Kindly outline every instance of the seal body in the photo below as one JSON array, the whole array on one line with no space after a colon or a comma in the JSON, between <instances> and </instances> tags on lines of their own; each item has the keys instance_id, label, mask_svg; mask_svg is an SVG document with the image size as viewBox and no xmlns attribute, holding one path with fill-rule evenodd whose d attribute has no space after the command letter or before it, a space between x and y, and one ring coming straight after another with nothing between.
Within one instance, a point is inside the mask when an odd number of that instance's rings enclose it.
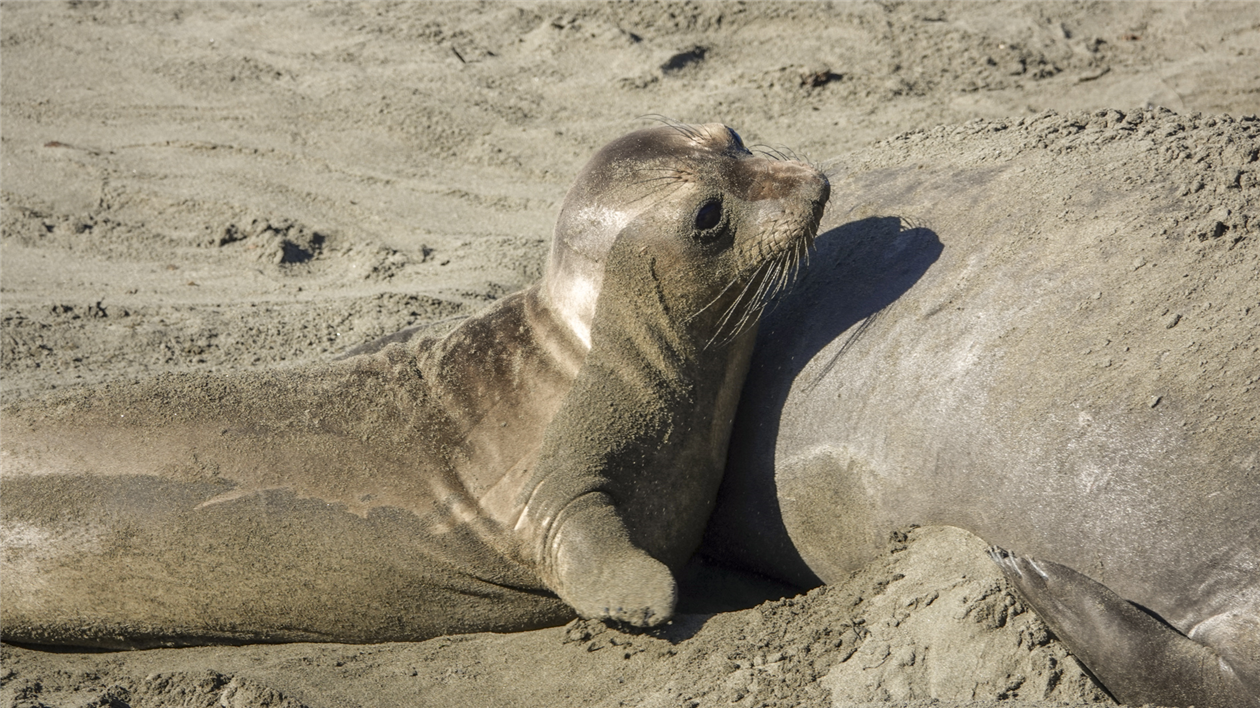
<instances>
[{"instance_id":1,"label":"seal body","mask_svg":"<svg viewBox=\"0 0 1260 708\"><path fill-rule=\"evenodd\" d=\"M805 587L843 579L880 552L890 532L912 524L959 526L1000 547L993 555L1029 603L1120 701L1135 704L1255 705L1260 691L1260 404L1255 387L1260 374L1255 243L1208 243L1169 237L1166 227L1183 208L1170 184L1126 184L1104 180L1110 155L1075 151L1053 167L1071 179L1038 179L1046 165L1020 159L968 168L929 160L852 175L836 185L832 211L804 281L765 319L737 418L727 473L705 552ZM1080 220L1057 219L1071 196L1089 205Z\"/></svg>"},{"instance_id":2,"label":"seal body","mask_svg":"<svg viewBox=\"0 0 1260 708\"><path fill-rule=\"evenodd\" d=\"M730 128L716 125L659 127L629 134L602 149L583 170L562 209L544 282L501 301L443 338L387 347L323 366L230 375L169 375L138 384L115 384L18 404L2 414L4 516L1 627L6 640L43 644L132 647L244 642L413 640L447 633L518 630L561 623L575 614L652 625L670 617L674 600L673 572L697 546L722 474L725 449L767 282L778 278L813 238L828 192L827 179L806 165L753 156Z\"/></svg>"}]
</instances>

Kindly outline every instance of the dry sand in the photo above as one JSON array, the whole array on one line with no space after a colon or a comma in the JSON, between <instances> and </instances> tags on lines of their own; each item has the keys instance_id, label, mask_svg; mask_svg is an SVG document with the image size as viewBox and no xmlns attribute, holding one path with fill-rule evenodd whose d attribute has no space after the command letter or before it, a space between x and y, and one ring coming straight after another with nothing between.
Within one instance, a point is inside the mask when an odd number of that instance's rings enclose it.
<instances>
[{"instance_id":1,"label":"dry sand","mask_svg":"<svg viewBox=\"0 0 1260 708\"><path fill-rule=\"evenodd\" d=\"M0 5L3 398L172 370L227 370L325 360L367 340L412 325L440 327L539 277L555 211L578 168L598 146L660 113L686 122L725 121L751 142L787 147L844 173L926 151L985 160L986 140L957 140L955 127L977 118L1006 121L1023 133L1002 145L1020 150L1045 149L1016 120L1044 112L1173 109L1196 131L1221 112L1237 119L1260 112L1260 4L308 4L4 3ZM921 529L890 541L889 554L845 583L735 612L684 614L660 631L629 635L596 622L512 635L467 635L411 644L234 647L104 653L50 653L4 646L0 698L10 705L1033 705L1107 700L1032 613L1026 613L982 554L983 543L955 529ZM1256 239L1256 175L1209 173L1183 136L1146 137L1169 158L1134 162L1134 178L1149 179L1152 163L1233 234ZM1230 127L1245 143L1257 128Z\"/></svg>"}]
</instances>

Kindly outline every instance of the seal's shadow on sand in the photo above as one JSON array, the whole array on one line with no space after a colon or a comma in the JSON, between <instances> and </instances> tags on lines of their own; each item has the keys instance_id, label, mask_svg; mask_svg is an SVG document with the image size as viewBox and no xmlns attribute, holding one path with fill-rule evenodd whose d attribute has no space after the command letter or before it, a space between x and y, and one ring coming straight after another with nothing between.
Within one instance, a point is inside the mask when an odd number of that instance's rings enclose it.
<instances>
[{"instance_id":1,"label":"seal's shadow on sand","mask_svg":"<svg viewBox=\"0 0 1260 708\"><path fill-rule=\"evenodd\" d=\"M772 553L798 567L793 581L808 588L822 583L792 547L776 503L774 451L784 404L793 385L812 386L830 371L850 347L860 339L887 308L911 288L939 258L944 248L936 233L903 217L881 216L849 222L821 234L800 281L763 318L750 372L744 387L728 453L727 471L701 554L706 563L747 567L741 559L767 557ZM690 584L684 581L681 607L699 607L723 595L724 590L709 583ZM804 367L829 345L842 337L844 341L809 381L798 381ZM761 499L762 508L774 507L774 513L762 513L752 518L741 500ZM782 586L782 594L760 598L765 601L794 593L793 587ZM756 528L757 533L732 534L731 529ZM757 593L744 589L741 598L746 602ZM710 597L702 602L696 593Z\"/></svg>"}]
</instances>

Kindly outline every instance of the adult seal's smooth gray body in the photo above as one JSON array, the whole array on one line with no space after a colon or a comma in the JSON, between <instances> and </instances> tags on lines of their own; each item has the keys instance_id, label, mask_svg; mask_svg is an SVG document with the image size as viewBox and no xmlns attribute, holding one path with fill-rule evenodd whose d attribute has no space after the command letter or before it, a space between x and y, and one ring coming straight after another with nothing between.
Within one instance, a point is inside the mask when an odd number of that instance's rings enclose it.
<instances>
[{"instance_id":1,"label":"adult seal's smooth gray body","mask_svg":"<svg viewBox=\"0 0 1260 708\"><path fill-rule=\"evenodd\" d=\"M720 480L732 418L764 297L782 284L815 233L829 189L825 177L806 165L751 155L732 130L714 125L657 127L632 133L604 147L581 172L561 211L546 276L540 284L501 301L443 339L393 346L327 366L232 375L168 375L143 384L111 385L18 405L3 412L3 514L2 629L5 640L45 644L131 647L231 642L414 640L445 633L524 629L564 622L575 614L652 626L671 616L676 598L672 574L697 546Z\"/></svg>"},{"instance_id":2,"label":"adult seal's smooth gray body","mask_svg":"<svg viewBox=\"0 0 1260 708\"><path fill-rule=\"evenodd\" d=\"M1089 124L1102 138L1056 156L1042 149L1011 150L1022 135L997 134L988 143L946 150L929 141L899 151L895 142L861 156L880 166L833 181L832 206L802 282L764 320L732 437L730 460L704 551L802 586L839 581L881 551L891 531L913 524L961 526L997 547L992 555L1030 604L1110 692L1126 704L1256 706L1260 692L1260 256L1253 221L1214 215L1202 232L1194 230L1213 192L1190 193L1158 163L1163 150L1134 151L1127 133ZM1255 163L1256 144L1228 135L1185 139ZM1256 193L1233 184L1211 198L1232 200L1235 214L1257 206ZM1186 127L1156 126L1157 134L1172 135ZM1223 169L1209 153L1204 169ZM1005 149L1002 161L979 159Z\"/></svg>"}]
</instances>

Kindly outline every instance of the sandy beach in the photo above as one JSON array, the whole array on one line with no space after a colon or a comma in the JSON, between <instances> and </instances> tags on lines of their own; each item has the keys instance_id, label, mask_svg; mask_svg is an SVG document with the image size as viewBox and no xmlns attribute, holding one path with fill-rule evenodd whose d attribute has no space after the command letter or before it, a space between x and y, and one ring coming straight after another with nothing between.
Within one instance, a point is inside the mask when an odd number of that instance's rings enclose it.
<instances>
[{"instance_id":1,"label":"sandy beach","mask_svg":"<svg viewBox=\"0 0 1260 708\"><path fill-rule=\"evenodd\" d=\"M330 3L6 2L0 3L0 326L0 397L5 403L66 388L181 371L225 372L326 361L383 335L417 325L436 333L540 277L556 213L578 169L601 145L660 116L690 123L724 122L750 143L789 150L824 167L835 182L922 155L938 164L1017 159L1049 170L1069 147L1110 163L1110 178L1172 185L1194 208L1176 228L1216 244L1216 225L1245 244L1231 256L1255 264L1260 227L1260 188L1254 147L1260 130L1260 3L597 3ZM1074 706L1112 702L1002 579L980 540L954 528L918 528L890 540L886 556L843 583L736 608L691 606L661 630L628 632L587 621L532 632L454 636L414 643L254 645L109 653L49 652L3 645L0 700L11 706L861 706ZM1065 122L1106 127L1126 116L1140 116L1149 134L1097 146L1058 131ZM1206 167L1202 156L1233 158L1245 166L1228 175ZM828 219L852 207L832 202Z\"/></svg>"}]
</instances>

